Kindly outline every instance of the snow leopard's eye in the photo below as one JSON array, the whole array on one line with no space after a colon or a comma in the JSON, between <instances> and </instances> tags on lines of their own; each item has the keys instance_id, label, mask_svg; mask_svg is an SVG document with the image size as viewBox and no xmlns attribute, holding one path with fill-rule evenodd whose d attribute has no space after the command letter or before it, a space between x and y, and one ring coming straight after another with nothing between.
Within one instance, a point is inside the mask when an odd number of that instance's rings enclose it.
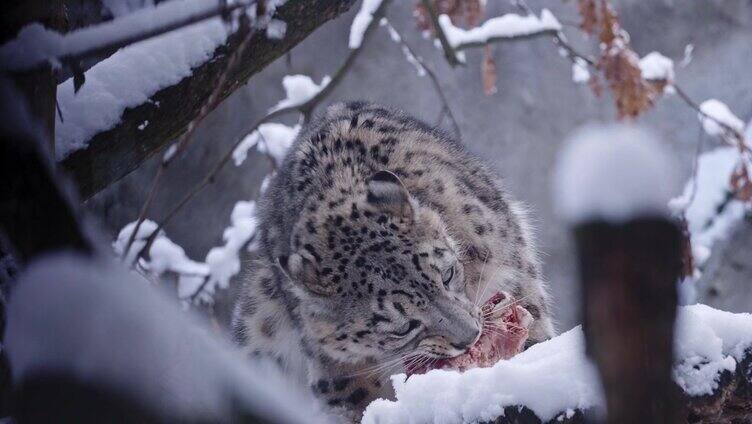
<instances>
[{"instance_id":1,"label":"snow leopard's eye","mask_svg":"<svg viewBox=\"0 0 752 424\"><path fill-rule=\"evenodd\" d=\"M454 276L455 272L455 268L456 267L452 266L444 272L442 276L443 283L446 289L447 288L448 289L451 282Z\"/></svg>"},{"instance_id":2,"label":"snow leopard's eye","mask_svg":"<svg viewBox=\"0 0 752 424\"><path fill-rule=\"evenodd\" d=\"M417 328L421 327L421 321L414 319L407 322L400 328L396 331L390 333L392 336L400 338L408 336L411 333Z\"/></svg>"}]
</instances>

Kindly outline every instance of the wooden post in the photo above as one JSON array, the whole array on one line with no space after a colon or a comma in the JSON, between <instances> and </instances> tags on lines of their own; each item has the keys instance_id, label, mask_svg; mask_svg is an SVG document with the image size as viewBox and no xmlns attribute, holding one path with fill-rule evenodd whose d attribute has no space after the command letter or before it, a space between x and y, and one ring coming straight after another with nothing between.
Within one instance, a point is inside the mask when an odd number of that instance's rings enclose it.
<instances>
[{"instance_id":1,"label":"wooden post","mask_svg":"<svg viewBox=\"0 0 752 424\"><path fill-rule=\"evenodd\" d=\"M672 379L674 328L677 304L677 286L682 270L682 230L670 216L667 204L678 189L673 157L663 148L663 143L649 132L625 124L583 128L571 138L561 154L556 171L556 195L561 214L572 226L577 250L582 288L582 317L588 355L594 360L600 373L606 402L608 423L675 423L677 416L678 391Z\"/></svg>"},{"instance_id":2,"label":"wooden post","mask_svg":"<svg viewBox=\"0 0 752 424\"><path fill-rule=\"evenodd\" d=\"M582 285L584 330L586 337L588 354L596 361L602 379L608 411L607 423L676 423L677 389L671 378L673 343L673 331L677 301L676 285L681 268L681 232L677 225L665 218L644 217L623 223L591 222L580 224L574 228Z\"/></svg>"},{"instance_id":3,"label":"wooden post","mask_svg":"<svg viewBox=\"0 0 752 424\"><path fill-rule=\"evenodd\" d=\"M13 75L12 78L19 90L24 94L31 114L39 123L44 133L48 148L53 158L55 148L54 144L57 82L52 66L47 66L38 70ZM15 37L20 29L33 22L38 22L46 27L60 31L64 30L67 25L63 0L5 0L9 3L2 5L4 9L0 19L0 43L3 43Z\"/></svg>"}]
</instances>

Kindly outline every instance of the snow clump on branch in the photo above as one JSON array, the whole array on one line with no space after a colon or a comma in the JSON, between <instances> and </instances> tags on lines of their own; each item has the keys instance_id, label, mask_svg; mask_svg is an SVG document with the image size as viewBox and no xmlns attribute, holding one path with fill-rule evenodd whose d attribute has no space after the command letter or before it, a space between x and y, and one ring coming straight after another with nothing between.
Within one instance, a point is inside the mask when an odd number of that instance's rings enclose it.
<instances>
[{"instance_id":1,"label":"snow clump on branch","mask_svg":"<svg viewBox=\"0 0 752 424\"><path fill-rule=\"evenodd\" d=\"M467 45L481 45L496 39L521 37L543 32L556 32L561 30L561 25L554 15L547 9L542 9L540 17L533 15L521 16L517 14L507 14L490 19L479 26L468 30L461 29L453 25L449 16L444 14L439 17L439 24L446 35L450 45L456 49L460 49Z\"/></svg>"},{"instance_id":2,"label":"snow clump on branch","mask_svg":"<svg viewBox=\"0 0 752 424\"><path fill-rule=\"evenodd\" d=\"M240 166L246 160L248 150L255 146L260 153L269 155L274 158L276 165L280 166L288 150L294 141L301 128L299 124L292 127L283 124L275 123L266 123L260 125L257 130L246 136L238 145L233 152L233 159L236 166Z\"/></svg>"},{"instance_id":3,"label":"snow clump on branch","mask_svg":"<svg viewBox=\"0 0 752 424\"><path fill-rule=\"evenodd\" d=\"M313 98L328 85L331 79L328 75L323 77L321 82L317 84L308 75L288 75L283 77L282 84L286 94L286 98L280 101L268 111L271 113L284 108L292 108L300 106L304 104Z\"/></svg>"},{"instance_id":4,"label":"snow clump on branch","mask_svg":"<svg viewBox=\"0 0 752 424\"><path fill-rule=\"evenodd\" d=\"M352 22L350 32L348 45L350 49L355 49L360 48L366 31L373 18L373 16L381 4L383 0L363 0L361 7Z\"/></svg>"}]
</instances>

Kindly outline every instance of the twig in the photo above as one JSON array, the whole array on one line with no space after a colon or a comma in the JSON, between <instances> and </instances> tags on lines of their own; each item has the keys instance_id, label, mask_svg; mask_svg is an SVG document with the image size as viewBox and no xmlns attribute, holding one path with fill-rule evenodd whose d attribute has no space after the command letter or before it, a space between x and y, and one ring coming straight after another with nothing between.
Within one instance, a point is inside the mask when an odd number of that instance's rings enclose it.
<instances>
[{"instance_id":1,"label":"twig","mask_svg":"<svg viewBox=\"0 0 752 424\"><path fill-rule=\"evenodd\" d=\"M204 290L208 284L210 280L211 275L209 274L204 277L204 279L197 289L189 296L181 298L181 300L188 300L192 305L198 297ZM257 236L258 232L254 232L247 242L243 244L239 250L239 252L246 250L248 246L252 244L255 240Z\"/></svg>"},{"instance_id":2,"label":"twig","mask_svg":"<svg viewBox=\"0 0 752 424\"><path fill-rule=\"evenodd\" d=\"M198 13L173 22L168 22L166 25L135 34L125 33L114 39L106 40L99 44L78 52L64 54L54 59L63 64L67 65L80 63L84 59L94 58L109 54L129 45L143 41L185 27L219 16L227 16L233 11L253 6L258 0L241 0L230 5L225 1L218 1L215 8ZM51 62L49 58L26 65L9 68L14 72L28 72L46 66ZM12 65L7 63L3 67Z\"/></svg>"},{"instance_id":3,"label":"twig","mask_svg":"<svg viewBox=\"0 0 752 424\"><path fill-rule=\"evenodd\" d=\"M446 58L448 62L451 66L455 66L461 63L454 48L450 44L447 37L438 20L438 16L431 0L422 0L422 4L428 13L431 19L436 35L440 42Z\"/></svg>"},{"instance_id":4,"label":"twig","mask_svg":"<svg viewBox=\"0 0 752 424\"><path fill-rule=\"evenodd\" d=\"M698 130L698 140L694 158L693 163L692 176L691 174L692 184L692 189L691 193L684 210L683 213L687 212L686 211L693 202L696 196L698 184L698 177L697 177L699 165L699 157L702 152L703 143L704 139L704 131L700 123Z\"/></svg>"},{"instance_id":5,"label":"twig","mask_svg":"<svg viewBox=\"0 0 752 424\"><path fill-rule=\"evenodd\" d=\"M412 48L409 44L406 43L402 35L388 20L384 20L386 26L397 35L398 40L394 40L407 50L407 51L423 69L431 82L435 91L439 97L442 104L441 114L440 116L443 120L443 115L446 114L450 121L456 138L461 140L461 132L457 121L452 111L447 98L443 90L435 73L425 62Z\"/></svg>"},{"instance_id":6,"label":"twig","mask_svg":"<svg viewBox=\"0 0 752 424\"><path fill-rule=\"evenodd\" d=\"M736 142L736 147L739 147L742 152L750 150L744 143L744 135L742 134L734 128L710 115L704 112L696 102L688 96L682 88L674 84L672 85L676 93L688 106L694 110L705 119L708 119L712 121L722 128L724 133L723 138L730 144L735 145L730 141L732 140Z\"/></svg>"},{"instance_id":7,"label":"twig","mask_svg":"<svg viewBox=\"0 0 752 424\"><path fill-rule=\"evenodd\" d=\"M242 41L229 58L224 70L218 77L213 91L203 104L198 113L188 125L186 131L175 144L175 151L164 157L154 178L146 199L139 213L136 224L133 231L129 237L124 250L122 258L126 258L131 248L137 234L155 197L165 171L169 165L185 148L192 138L198 123L204 119L217 103L230 71L236 66L239 58L247 47L254 33L248 20L244 15L241 19L241 26L240 31L247 31ZM149 250L142 250L135 256L134 261L138 261L143 253ZM153 236L156 232L148 238L153 242ZM151 246L151 243L147 243L144 247Z\"/></svg>"},{"instance_id":8,"label":"twig","mask_svg":"<svg viewBox=\"0 0 752 424\"><path fill-rule=\"evenodd\" d=\"M246 135L256 130L262 124L287 113L298 112L304 116L310 115L315 107L333 91L337 84L341 81L379 22L391 0L384 0L374 13L373 18L366 29L361 46L351 50L345 60L337 70L328 84L309 100L299 105L294 105L274 110L256 121ZM237 147L244 139L245 135L238 138L200 182L191 189L157 224L156 228L149 236L145 244L135 258L141 258L150 248L158 233L192 198L206 187L214 182L217 174L230 160Z\"/></svg>"}]
</instances>

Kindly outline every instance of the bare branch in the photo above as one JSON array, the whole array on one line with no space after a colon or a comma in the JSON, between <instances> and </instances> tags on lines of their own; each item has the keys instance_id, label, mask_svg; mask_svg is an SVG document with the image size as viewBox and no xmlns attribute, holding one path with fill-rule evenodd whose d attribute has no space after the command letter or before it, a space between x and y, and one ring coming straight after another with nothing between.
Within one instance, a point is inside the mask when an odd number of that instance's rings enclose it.
<instances>
[{"instance_id":1,"label":"bare branch","mask_svg":"<svg viewBox=\"0 0 752 424\"><path fill-rule=\"evenodd\" d=\"M423 69L431 82L435 91L439 97L442 104L442 107L440 117L441 119L445 115L449 118L454 134L457 139L461 139L461 133L459 125L452 111L447 98L443 90L435 73L405 40L401 33L387 20L385 20L385 25L398 36L394 41L401 45L415 60Z\"/></svg>"}]
</instances>

